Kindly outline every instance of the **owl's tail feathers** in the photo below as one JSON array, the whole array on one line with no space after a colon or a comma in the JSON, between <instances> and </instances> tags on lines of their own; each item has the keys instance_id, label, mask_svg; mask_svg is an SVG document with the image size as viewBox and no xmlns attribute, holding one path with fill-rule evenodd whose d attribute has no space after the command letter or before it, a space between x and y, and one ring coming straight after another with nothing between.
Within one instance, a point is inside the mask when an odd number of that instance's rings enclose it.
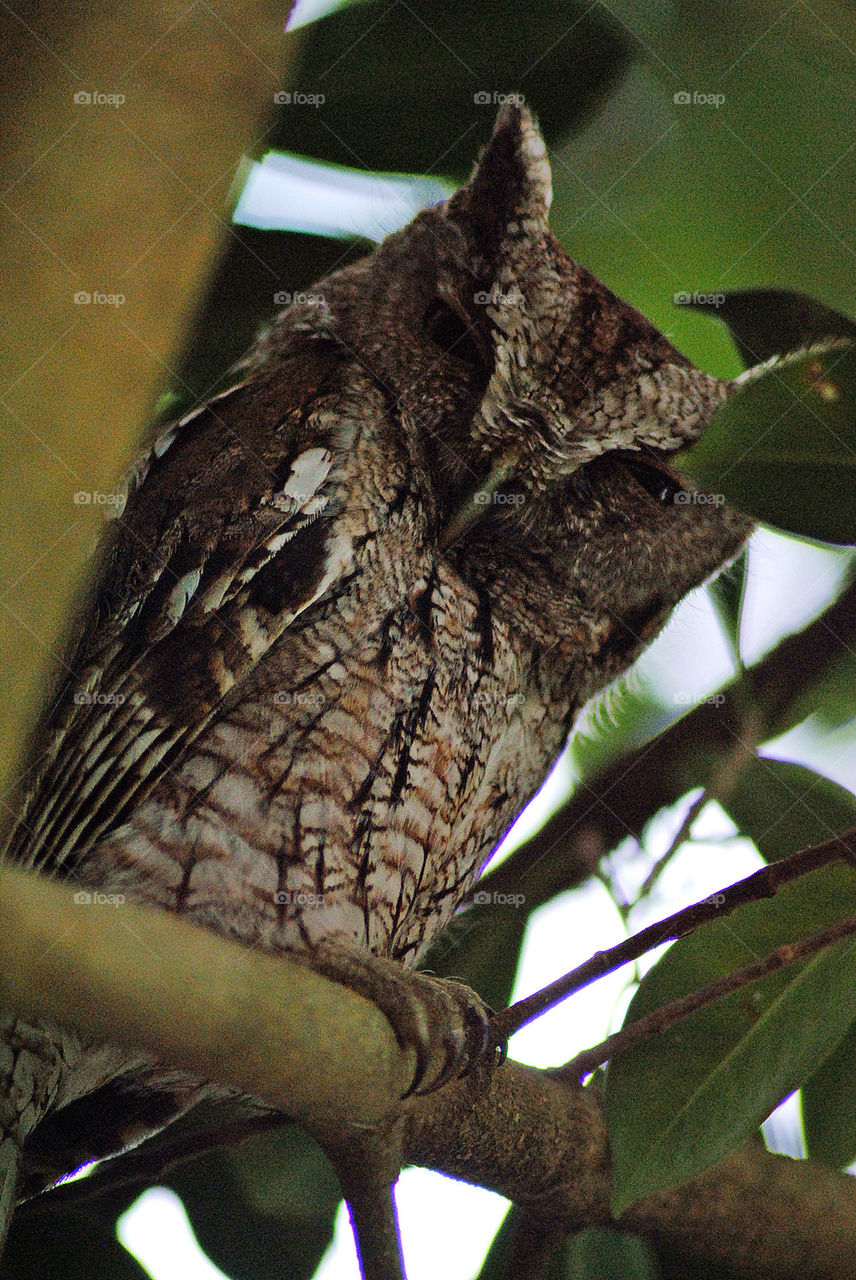
<instances>
[{"instance_id":1,"label":"owl's tail feathers","mask_svg":"<svg viewBox=\"0 0 856 1280\"><path fill-rule=\"evenodd\" d=\"M40 1024L27 1024L13 1017L0 1015L0 1255L5 1244L17 1197L21 1178L23 1145L54 1100L66 1067L61 1046L51 1028Z\"/></svg>"},{"instance_id":2,"label":"owl's tail feathers","mask_svg":"<svg viewBox=\"0 0 856 1280\"><path fill-rule=\"evenodd\" d=\"M18 1183L21 1164L21 1149L16 1137L6 1131L4 1125L0 1122L0 1257L2 1257L16 1201Z\"/></svg>"},{"instance_id":3,"label":"owl's tail feathers","mask_svg":"<svg viewBox=\"0 0 856 1280\"><path fill-rule=\"evenodd\" d=\"M4 1249L23 1177L23 1145L50 1108L69 1069L68 1055L73 1042L47 1023L27 1023L9 1014L0 1014L0 1257Z\"/></svg>"}]
</instances>

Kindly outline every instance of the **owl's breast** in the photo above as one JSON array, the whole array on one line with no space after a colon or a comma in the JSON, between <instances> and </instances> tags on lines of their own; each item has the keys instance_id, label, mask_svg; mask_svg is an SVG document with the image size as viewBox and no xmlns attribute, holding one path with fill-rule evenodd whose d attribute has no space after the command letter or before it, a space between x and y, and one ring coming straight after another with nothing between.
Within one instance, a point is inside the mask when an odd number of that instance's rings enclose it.
<instances>
[{"instance_id":1,"label":"owl's breast","mask_svg":"<svg viewBox=\"0 0 856 1280\"><path fill-rule=\"evenodd\" d=\"M257 946L303 950L326 936L412 962L451 915L501 836L536 789L563 742L567 707L544 707L529 677L525 637L516 636L494 616L489 602L428 553L410 561L410 572L375 548L372 571L357 574L347 590L324 602L268 656L242 697L195 743L192 753L158 785L125 826L99 845L78 869L83 881L146 899Z\"/></svg>"}]
</instances>

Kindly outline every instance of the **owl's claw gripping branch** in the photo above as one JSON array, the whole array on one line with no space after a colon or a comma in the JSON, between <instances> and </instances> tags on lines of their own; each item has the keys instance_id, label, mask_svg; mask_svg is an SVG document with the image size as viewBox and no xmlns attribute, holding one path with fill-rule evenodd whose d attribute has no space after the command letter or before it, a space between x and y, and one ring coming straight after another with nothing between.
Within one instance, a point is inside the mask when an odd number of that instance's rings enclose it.
<instances>
[{"instance_id":1,"label":"owl's claw gripping branch","mask_svg":"<svg viewBox=\"0 0 856 1280\"><path fill-rule=\"evenodd\" d=\"M413 1049L415 1056L414 1074L403 1097L431 1093L450 1080L460 1077L487 1059L494 1061L496 1044L490 1029L491 1011L469 987L454 981L404 969L394 962L367 952L357 952L329 944L319 944L308 959L313 969L331 979L341 983L378 1006L390 1022L402 1049Z\"/></svg>"}]
</instances>

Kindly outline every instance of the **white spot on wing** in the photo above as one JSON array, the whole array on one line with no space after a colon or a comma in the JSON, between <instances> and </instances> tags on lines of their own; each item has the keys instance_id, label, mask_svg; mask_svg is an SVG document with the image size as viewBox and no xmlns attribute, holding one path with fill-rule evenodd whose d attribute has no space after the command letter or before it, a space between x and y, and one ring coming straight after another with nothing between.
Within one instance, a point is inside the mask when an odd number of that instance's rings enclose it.
<instances>
[{"instance_id":1,"label":"white spot on wing","mask_svg":"<svg viewBox=\"0 0 856 1280\"><path fill-rule=\"evenodd\" d=\"M155 458L160 458L164 455L175 439L178 432L178 426L175 426L170 429L160 434L154 442L152 451Z\"/></svg>"},{"instance_id":2,"label":"white spot on wing","mask_svg":"<svg viewBox=\"0 0 856 1280\"><path fill-rule=\"evenodd\" d=\"M189 571L180 578L168 596L165 607L166 614L171 624L177 622L197 588L201 577L201 568L197 568Z\"/></svg>"},{"instance_id":3,"label":"white spot on wing","mask_svg":"<svg viewBox=\"0 0 856 1280\"><path fill-rule=\"evenodd\" d=\"M290 474L283 487L273 498L274 505L289 510L296 506L301 507L313 498L329 473L333 460L332 454L327 449L316 447L305 451L295 459Z\"/></svg>"}]
</instances>

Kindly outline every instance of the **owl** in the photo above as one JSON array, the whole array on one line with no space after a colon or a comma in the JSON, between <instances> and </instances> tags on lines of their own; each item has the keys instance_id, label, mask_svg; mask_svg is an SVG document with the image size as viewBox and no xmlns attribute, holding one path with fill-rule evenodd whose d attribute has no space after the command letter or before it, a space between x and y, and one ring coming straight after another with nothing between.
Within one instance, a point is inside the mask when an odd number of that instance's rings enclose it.
<instances>
[{"instance_id":1,"label":"owl","mask_svg":"<svg viewBox=\"0 0 856 1280\"><path fill-rule=\"evenodd\" d=\"M160 432L131 475L126 505L104 534L95 583L63 680L40 730L4 856L23 867L174 912L253 948L288 953L376 1000L417 1056L417 1086L436 1085L492 1050L487 1012L471 991L418 973L418 959L473 885L496 845L543 781L587 698L626 669L684 595L740 550L750 524L725 506L699 501L668 459L697 440L731 386L696 369L651 323L568 257L547 227L552 184L544 142L529 111L514 102L504 107L469 184L281 312L239 367L235 385ZM0 1019L0 1146L9 1179L22 1142L33 1166L59 1172L157 1129L198 1095L198 1088L129 1053L80 1043L72 1032Z\"/></svg>"}]
</instances>

